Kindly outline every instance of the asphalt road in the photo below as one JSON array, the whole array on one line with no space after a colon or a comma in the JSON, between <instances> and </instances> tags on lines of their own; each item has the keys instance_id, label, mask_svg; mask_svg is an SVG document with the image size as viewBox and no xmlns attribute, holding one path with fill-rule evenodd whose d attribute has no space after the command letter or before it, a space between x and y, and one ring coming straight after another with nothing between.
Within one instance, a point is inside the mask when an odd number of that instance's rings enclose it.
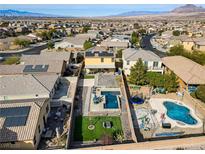
<instances>
[{"instance_id":1,"label":"asphalt road","mask_svg":"<svg viewBox=\"0 0 205 154\"><path fill-rule=\"evenodd\" d=\"M4 60L12 56L22 56L23 54L26 55L31 55L40 54L41 52L41 50L43 50L47 48L47 44L43 44L45 45L36 46L29 49L25 50L21 52L13 53L0 53L0 58L1 56ZM56 42L58 42L62 40L60 39L54 39L51 41Z\"/></svg>"},{"instance_id":2,"label":"asphalt road","mask_svg":"<svg viewBox=\"0 0 205 154\"><path fill-rule=\"evenodd\" d=\"M22 51L23 52L11 53L0 53L0 57L7 58L13 56L21 56L22 54L29 55L36 54L40 54L41 50L46 49L47 48L47 44L45 44L43 45L34 47L30 49Z\"/></svg>"},{"instance_id":3,"label":"asphalt road","mask_svg":"<svg viewBox=\"0 0 205 154\"><path fill-rule=\"evenodd\" d=\"M151 39L154 35L155 34L151 34L143 36L141 42L140 41L141 46L144 50L148 50L153 52L161 58L165 57L166 55L167 54L163 52L153 48L153 47L150 40L151 40Z\"/></svg>"}]
</instances>

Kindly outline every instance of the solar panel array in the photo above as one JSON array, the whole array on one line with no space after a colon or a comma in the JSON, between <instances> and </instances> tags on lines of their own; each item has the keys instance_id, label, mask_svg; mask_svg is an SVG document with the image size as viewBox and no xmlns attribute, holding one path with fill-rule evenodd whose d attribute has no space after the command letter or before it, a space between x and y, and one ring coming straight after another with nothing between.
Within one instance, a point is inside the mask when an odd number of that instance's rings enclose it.
<instances>
[{"instance_id":1,"label":"solar panel array","mask_svg":"<svg viewBox=\"0 0 205 154\"><path fill-rule=\"evenodd\" d=\"M17 107L5 108L1 108L0 111L0 117L4 117L5 119L4 126L7 127L21 126L25 126L26 124L26 123L30 110L31 107L29 106L25 106L23 107Z\"/></svg>"},{"instance_id":2,"label":"solar panel array","mask_svg":"<svg viewBox=\"0 0 205 154\"><path fill-rule=\"evenodd\" d=\"M24 68L23 72L47 72L49 65L26 65Z\"/></svg>"}]
</instances>

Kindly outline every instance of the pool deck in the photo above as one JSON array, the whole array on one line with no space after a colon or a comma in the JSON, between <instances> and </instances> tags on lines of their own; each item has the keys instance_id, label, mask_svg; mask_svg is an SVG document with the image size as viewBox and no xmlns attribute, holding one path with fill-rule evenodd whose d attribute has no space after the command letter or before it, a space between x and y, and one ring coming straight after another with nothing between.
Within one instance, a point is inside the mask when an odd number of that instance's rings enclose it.
<instances>
[{"instance_id":1,"label":"pool deck","mask_svg":"<svg viewBox=\"0 0 205 154\"><path fill-rule=\"evenodd\" d=\"M90 112L104 112L109 114L110 113L115 113L115 111L118 115L120 112L120 103L119 103L120 101L118 96L117 95L118 104L118 108L114 109L104 108L104 104L106 103L106 97L103 95L101 95L102 90L103 91L119 91L120 93L120 89L118 88L97 88L96 92L96 96L101 97L102 97L102 102L101 102L97 104L96 105L93 101L94 96L95 98L95 94L91 94L90 103Z\"/></svg>"},{"instance_id":2,"label":"pool deck","mask_svg":"<svg viewBox=\"0 0 205 154\"><path fill-rule=\"evenodd\" d=\"M161 114L165 113L165 118L166 118L164 122L166 123L168 123L166 122L171 123L172 127L175 127L178 126L176 127L189 128L187 127L192 128L199 128L203 126L202 121L194 114L194 110L190 107L187 105L186 105L181 101L172 99L158 98L151 98L149 101L149 102L151 105L152 109L157 110L157 113L155 115L159 123L162 123L160 122L161 120ZM167 110L166 108L163 104L164 101L169 101L173 102L177 104L179 104L188 108L189 110L190 108L190 112L192 116L192 117L198 121L196 125L192 125L186 124L182 122L183 124L178 123L177 121L170 118L166 115Z\"/></svg>"}]
</instances>

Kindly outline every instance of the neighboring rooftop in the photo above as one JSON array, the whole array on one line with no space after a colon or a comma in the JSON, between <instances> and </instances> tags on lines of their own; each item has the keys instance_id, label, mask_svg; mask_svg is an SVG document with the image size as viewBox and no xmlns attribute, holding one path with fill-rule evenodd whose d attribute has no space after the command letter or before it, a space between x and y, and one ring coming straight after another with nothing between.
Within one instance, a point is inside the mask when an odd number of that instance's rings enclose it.
<instances>
[{"instance_id":1,"label":"neighboring rooftop","mask_svg":"<svg viewBox=\"0 0 205 154\"><path fill-rule=\"evenodd\" d=\"M40 108L41 108L36 102L16 103L11 103L7 102L7 103L0 104L0 111L1 109L0 118L0 142L5 142L20 141L33 140L34 138L40 112Z\"/></svg>"},{"instance_id":2,"label":"neighboring rooftop","mask_svg":"<svg viewBox=\"0 0 205 154\"><path fill-rule=\"evenodd\" d=\"M70 54L72 53L68 52L52 52L44 51L43 53L42 51L40 55L22 55L21 60L23 62L28 62L28 63L32 61L34 62L34 61L39 64L38 62L40 61L42 62L43 60L45 64L48 61L54 60L67 61L70 59Z\"/></svg>"},{"instance_id":3,"label":"neighboring rooftop","mask_svg":"<svg viewBox=\"0 0 205 154\"><path fill-rule=\"evenodd\" d=\"M155 54L154 53L150 51L146 51L142 49L139 49L129 48L124 50L123 51L123 58L126 60L133 61L137 61L140 57L142 60L149 61L161 61L160 57Z\"/></svg>"},{"instance_id":4,"label":"neighboring rooftop","mask_svg":"<svg viewBox=\"0 0 205 154\"><path fill-rule=\"evenodd\" d=\"M35 59L29 58L29 60L27 59L24 63L24 65L0 65L0 75L9 75L26 74L49 74L51 73L56 74L60 74L62 72L63 66L63 61L56 60L52 60L46 61Z\"/></svg>"},{"instance_id":5,"label":"neighboring rooftop","mask_svg":"<svg viewBox=\"0 0 205 154\"><path fill-rule=\"evenodd\" d=\"M201 65L189 59L182 56L169 56L171 57L166 57L162 58L162 60L163 64L171 70L179 77L185 82L188 84L205 84L205 68Z\"/></svg>"},{"instance_id":6,"label":"neighboring rooftop","mask_svg":"<svg viewBox=\"0 0 205 154\"><path fill-rule=\"evenodd\" d=\"M0 100L10 100L14 99L33 98L49 98L50 91L51 91L55 84L58 77L57 75L32 75L28 74L30 75L16 75L4 76L0 76L0 92L1 90L0 96Z\"/></svg>"}]
</instances>

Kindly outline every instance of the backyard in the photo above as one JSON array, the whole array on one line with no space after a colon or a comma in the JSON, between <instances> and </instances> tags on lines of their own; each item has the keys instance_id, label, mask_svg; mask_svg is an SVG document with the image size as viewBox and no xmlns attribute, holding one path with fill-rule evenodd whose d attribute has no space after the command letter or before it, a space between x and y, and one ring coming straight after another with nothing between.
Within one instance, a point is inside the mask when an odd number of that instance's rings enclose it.
<instances>
[{"instance_id":1,"label":"backyard","mask_svg":"<svg viewBox=\"0 0 205 154\"><path fill-rule=\"evenodd\" d=\"M74 141L95 141L100 140L103 136L108 135L113 138L119 133L123 134L122 131L121 122L120 117L112 116L113 117L101 116L92 117L84 116L77 116L75 120ZM110 128L104 128L102 123L107 121L110 121L112 125L112 127ZM93 129L89 129L89 125L90 126L93 125L94 127Z\"/></svg>"}]
</instances>

